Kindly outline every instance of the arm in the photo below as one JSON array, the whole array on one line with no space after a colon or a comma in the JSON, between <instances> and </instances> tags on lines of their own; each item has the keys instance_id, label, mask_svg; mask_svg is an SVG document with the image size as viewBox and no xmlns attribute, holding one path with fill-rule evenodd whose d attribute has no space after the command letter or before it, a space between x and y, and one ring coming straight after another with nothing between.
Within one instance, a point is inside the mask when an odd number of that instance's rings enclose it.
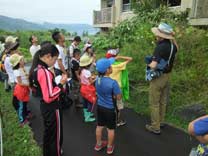
<instances>
[{"instance_id":1,"label":"arm","mask_svg":"<svg viewBox=\"0 0 208 156\"><path fill-rule=\"evenodd\" d=\"M22 83L21 76L18 76L17 79L17 83L22 86L29 86L29 84L26 84Z\"/></svg>"},{"instance_id":2,"label":"arm","mask_svg":"<svg viewBox=\"0 0 208 156\"><path fill-rule=\"evenodd\" d=\"M131 62L133 60L132 57L122 56L118 56L115 58L116 60L123 59L126 61L127 61L127 63Z\"/></svg>"},{"instance_id":3,"label":"arm","mask_svg":"<svg viewBox=\"0 0 208 156\"><path fill-rule=\"evenodd\" d=\"M117 100L121 100L122 99L121 90L116 80L113 84L113 95L115 95L115 97Z\"/></svg>"},{"instance_id":4,"label":"arm","mask_svg":"<svg viewBox=\"0 0 208 156\"><path fill-rule=\"evenodd\" d=\"M59 97L61 91L62 85L60 84L57 86L53 86L53 77L52 72L51 74L48 70L44 69L40 69L39 71L38 69L38 82L41 88L42 93L44 93L43 96L43 100L47 103L53 102L55 100ZM63 82L61 79L61 83L63 84Z\"/></svg>"},{"instance_id":5,"label":"arm","mask_svg":"<svg viewBox=\"0 0 208 156\"><path fill-rule=\"evenodd\" d=\"M155 69L157 66L158 62L154 61L153 61L149 64L148 65L151 69Z\"/></svg>"},{"instance_id":6,"label":"arm","mask_svg":"<svg viewBox=\"0 0 208 156\"><path fill-rule=\"evenodd\" d=\"M80 77L78 69L77 71L75 71L76 76L79 81L80 81Z\"/></svg>"},{"instance_id":7,"label":"arm","mask_svg":"<svg viewBox=\"0 0 208 156\"><path fill-rule=\"evenodd\" d=\"M69 47L69 54L71 58L73 57L73 53L74 49L72 45Z\"/></svg>"},{"instance_id":8,"label":"arm","mask_svg":"<svg viewBox=\"0 0 208 156\"><path fill-rule=\"evenodd\" d=\"M117 100L121 100L122 99L122 95L120 94L119 93L116 97Z\"/></svg>"},{"instance_id":9,"label":"arm","mask_svg":"<svg viewBox=\"0 0 208 156\"><path fill-rule=\"evenodd\" d=\"M173 44L175 44L178 52L179 47L175 38L172 40L171 40Z\"/></svg>"},{"instance_id":10,"label":"arm","mask_svg":"<svg viewBox=\"0 0 208 156\"><path fill-rule=\"evenodd\" d=\"M65 74L66 74L65 68L64 67L62 63L62 59L58 59L58 64L61 71Z\"/></svg>"}]
</instances>

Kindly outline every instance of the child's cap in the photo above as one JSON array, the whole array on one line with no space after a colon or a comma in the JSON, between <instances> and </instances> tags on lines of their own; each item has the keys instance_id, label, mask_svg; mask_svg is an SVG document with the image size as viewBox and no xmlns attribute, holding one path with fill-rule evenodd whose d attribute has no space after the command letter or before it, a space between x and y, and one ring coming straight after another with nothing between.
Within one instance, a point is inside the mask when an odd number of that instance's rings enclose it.
<instances>
[{"instance_id":1,"label":"child's cap","mask_svg":"<svg viewBox=\"0 0 208 156\"><path fill-rule=\"evenodd\" d=\"M117 49L112 49L108 50L106 54L106 58L109 58L117 56L117 55L119 52L119 50Z\"/></svg>"},{"instance_id":2,"label":"child's cap","mask_svg":"<svg viewBox=\"0 0 208 156\"><path fill-rule=\"evenodd\" d=\"M83 49L83 50L85 53L88 49L89 48L93 47L91 46L93 45L88 43L86 44L85 45Z\"/></svg>"},{"instance_id":3,"label":"child's cap","mask_svg":"<svg viewBox=\"0 0 208 156\"><path fill-rule=\"evenodd\" d=\"M103 58L101 59L99 59L96 64L96 70L100 73L105 73L110 66L115 62L115 58L109 58L111 59Z\"/></svg>"},{"instance_id":4,"label":"child's cap","mask_svg":"<svg viewBox=\"0 0 208 156\"><path fill-rule=\"evenodd\" d=\"M14 54L10 56L10 62L14 68L17 64L18 64L23 57L24 56L21 56L17 54Z\"/></svg>"}]
</instances>

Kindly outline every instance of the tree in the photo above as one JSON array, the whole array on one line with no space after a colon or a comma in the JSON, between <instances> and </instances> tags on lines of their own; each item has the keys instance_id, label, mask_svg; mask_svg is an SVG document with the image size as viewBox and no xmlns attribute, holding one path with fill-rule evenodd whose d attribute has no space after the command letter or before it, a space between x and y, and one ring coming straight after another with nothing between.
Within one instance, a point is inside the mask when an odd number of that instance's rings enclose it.
<instances>
[{"instance_id":1,"label":"tree","mask_svg":"<svg viewBox=\"0 0 208 156\"><path fill-rule=\"evenodd\" d=\"M132 7L136 14L137 13L143 11L147 11L147 12L152 10L153 9L157 8L161 5L167 4L167 1L166 4L164 0L132 0Z\"/></svg>"},{"instance_id":2,"label":"tree","mask_svg":"<svg viewBox=\"0 0 208 156\"><path fill-rule=\"evenodd\" d=\"M73 36L77 36L77 32L73 32L72 35Z\"/></svg>"}]
</instances>

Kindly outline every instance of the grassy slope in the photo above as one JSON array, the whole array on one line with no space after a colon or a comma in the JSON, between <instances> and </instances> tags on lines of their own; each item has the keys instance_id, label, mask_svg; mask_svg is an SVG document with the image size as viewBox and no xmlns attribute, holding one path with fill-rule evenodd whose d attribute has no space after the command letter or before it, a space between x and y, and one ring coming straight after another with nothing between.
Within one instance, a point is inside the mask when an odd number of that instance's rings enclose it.
<instances>
[{"instance_id":1,"label":"grassy slope","mask_svg":"<svg viewBox=\"0 0 208 156\"><path fill-rule=\"evenodd\" d=\"M167 119L168 121L184 128L185 128L188 121L183 121L178 117L174 115L175 109L179 109L185 105L188 105L198 103L203 103L207 108L208 102L207 94L208 92L208 88L206 84L208 83L207 74L208 76L208 34L206 30L201 30L196 28L190 27L185 28L177 27L177 39L180 49L177 56L174 69L172 73L171 82L171 90L170 103L168 106ZM144 56L152 53L153 49L151 45L144 42L138 43L133 43L124 48L121 54L124 55L128 55L133 57L134 61L129 67L129 71L130 77L138 84L134 85L137 88L131 92L132 97L130 100L131 106L139 112L143 114L148 114L148 83L144 83L144 70L145 66L144 61Z\"/></svg>"},{"instance_id":2,"label":"grassy slope","mask_svg":"<svg viewBox=\"0 0 208 156\"><path fill-rule=\"evenodd\" d=\"M194 28L190 26L175 26L176 36L180 49L177 54L177 56L171 78L171 87L170 102L168 106L166 121L180 127L186 129L187 123L190 121L184 121L174 114L175 110L179 109L183 106L192 104L201 103L205 105L208 111L208 99L207 95L208 91L208 58L208 34L206 30ZM150 32L150 25L147 24L142 31L138 30L140 35L134 37L139 37L136 41L132 42L125 42L121 50L120 55L124 55L133 57L133 62L128 65L129 75L131 82L131 88L129 104L128 106L134 108L138 113L149 116L148 93L148 83L144 81L145 73L145 68L144 57L147 55L151 55L155 47L154 42L154 37L146 33ZM103 57L105 53L98 53L98 57Z\"/></svg>"},{"instance_id":3,"label":"grassy slope","mask_svg":"<svg viewBox=\"0 0 208 156\"><path fill-rule=\"evenodd\" d=\"M26 126L22 128L20 128L18 121L16 112L15 112L11 102L12 98L11 92L9 93L4 92L4 88L2 83L0 83L0 108L3 114L3 121L4 125L3 130L3 135L4 155L7 156L39 156L41 155L41 151L39 147L37 145L33 138L31 130L29 126Z\"/></svg>"}]
</instances>

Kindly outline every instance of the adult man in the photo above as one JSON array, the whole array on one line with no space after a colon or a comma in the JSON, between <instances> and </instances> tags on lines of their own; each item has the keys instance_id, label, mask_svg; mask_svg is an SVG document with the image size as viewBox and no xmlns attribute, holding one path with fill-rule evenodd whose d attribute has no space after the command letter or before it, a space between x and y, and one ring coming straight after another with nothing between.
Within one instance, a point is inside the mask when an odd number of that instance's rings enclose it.
<instances>
[{"instance_id":1,"label":"adult man","mask_svg":"<svg viewBox=\"0 0 208 156\"><path fill-rule=\"evenodd\" d=\"M29 39L29 40L31 44L31 46L29 50L32 56L32 58L33 58L36 52L40 49L40 45L38 45L38 40L36 36L32 35Z\"/></svg>"},{"instance_id":2,"label":"adult man","mask_svg":"<svg viewBox=\"0 0 208 156\"><path fill-rule=\"evenodd\" d=\"M167 24L163 23L162 23L157 27L152 28L152 33L156 36L157 44L156 48L155 48L151 62L151 63L147 65L153 70L157 70L157 67L162 59L168 62L167 64L163 70L161 75L157 77L154 77L150 82L149 96L149 100L151 112L151 123L150 125L146 125L146 129L151 132L155 134L160 134L160 128L165 126L164 125L164 121L166 109L168 95L169 93L169 81L170 73L172 69L175 57L175 55L178 49L177 44L174 38L174 33L172 27Z\"/></svg>"},{"instance_id":3,"label":"adult man","mask_svg":"<svg viewBox=\"0 0 208 156\"><path fill-rule=\"evenodd\" d=\"M73 56L74 49L77 49L79 44L80 44L81 40L80 36L76 36L71 44L69 48L69 54L71 59Z\"/></svg>"},{"instance_id":4,"label":"adult man","mask_svg":"<svg viewBox=\"0 0 208 156\"><path fill-rule=\"evenodd\" d=\"M63 74L61 73L67 74L67 70L66 72L67 68L68 70L67 61L66 55L64 51L65 44L64 46L65 42L65 38L63 34L57 31L53 33L52 36L53 40L56 42L56 46L59 52L58 60L57 60L55 64L56 72L55 70L56 74L57 75Z\"/></svg>"}]
</instances>

